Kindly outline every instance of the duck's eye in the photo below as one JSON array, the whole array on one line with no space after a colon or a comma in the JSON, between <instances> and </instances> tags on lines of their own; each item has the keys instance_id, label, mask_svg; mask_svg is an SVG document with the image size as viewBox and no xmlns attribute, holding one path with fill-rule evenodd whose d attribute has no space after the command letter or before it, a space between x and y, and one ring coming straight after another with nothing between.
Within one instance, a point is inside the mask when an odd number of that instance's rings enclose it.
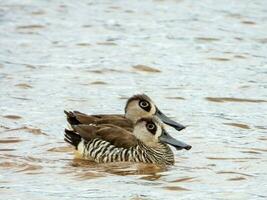
<instances>
[{"instance_id":1,"label":"duck's eye","mask_svg":"<svg viewBox=\"0 0 267 200\"><path fill-rule=\"evenodd\" d=\"M153 130L155 127L156 126L152 123L149 123L148 125L147 123L147 127L149 130Z\"/></svg>"},{"instance_id":2,"label":"duck's eye","mask_svg":"<svg viewBox=\"0 0 267 200\"><path fill-rule=\"evenodd\" d=\"M150 104L146 101L140 101L140 106L143 108L147 108L149 105Z\"/></svg>"}]
</instances>

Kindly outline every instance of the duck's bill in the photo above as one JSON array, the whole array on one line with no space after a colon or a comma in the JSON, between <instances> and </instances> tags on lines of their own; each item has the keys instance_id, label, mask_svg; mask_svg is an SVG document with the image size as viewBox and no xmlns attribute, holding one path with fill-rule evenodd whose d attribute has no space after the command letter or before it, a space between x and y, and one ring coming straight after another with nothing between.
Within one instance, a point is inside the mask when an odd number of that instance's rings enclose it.
<instances>
[{"instance_id":1,"label":"duck's bill","mask_svg":"<svg viewBox=\"0 0 267 200\"><path fill-rule=\"evenodd\" d=\"M159 138L159 140L163 143L165 143L171 145L177 149L178 150L187 149L185 150L189 150L193 147L192 146L178 140L177 140L170 135L169 135L165 130Z\"/></svg>"},{"instance_id":2,"label":"duck's bill","mask_svg":"<svg viewBox=\"0 0 267 200\"><path fill-rule=\"evenodd\" d=\"M172 126L174 128L179 131L184 130L182 129L187 128L181 124L178 123L172 120L164 114L158 109L157 108L156 115L156 116L160 118L162 122L163 122L168 125Z\"/></svg>"}]
</instances>

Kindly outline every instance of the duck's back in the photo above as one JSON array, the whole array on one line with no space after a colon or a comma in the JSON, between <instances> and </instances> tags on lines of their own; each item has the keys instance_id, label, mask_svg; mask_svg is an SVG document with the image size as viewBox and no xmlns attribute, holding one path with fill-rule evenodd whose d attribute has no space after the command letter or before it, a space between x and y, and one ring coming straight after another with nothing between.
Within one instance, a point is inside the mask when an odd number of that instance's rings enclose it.
<instances>
[{"instance_id":1,"label":"duck's back","mask_svg":"<svg viewBox=\"0 0 267 200\"><path fill-rule=\"evenodd\" d=\"M64 111L67 116L67 119L71 126L76 125L83 124L87 125L91 124L98 125L109 124L120 127L128 131L132 132L133 128L133 123L128 119L123 116L125 115L115 114L109 114L93 115L89 115L76 111L70 112Z\"/></svg>"}]
</instances>

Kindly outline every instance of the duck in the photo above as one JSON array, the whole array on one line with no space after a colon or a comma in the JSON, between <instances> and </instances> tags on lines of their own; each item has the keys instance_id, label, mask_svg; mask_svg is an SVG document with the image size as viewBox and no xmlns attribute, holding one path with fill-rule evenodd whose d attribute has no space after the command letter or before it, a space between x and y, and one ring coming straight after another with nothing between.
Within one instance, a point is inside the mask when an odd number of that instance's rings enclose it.
<instances>
[{"instance_id":1,"label":"duck","mask_svg":"<svg viewBox=\"0 0 267 200\"><path fill-rule=\"evenodd\" d=\"M109 124L117 126L122 128L128 131L132 132L134 125L140 118L145 117L156 116L164 123L174 128L179 131L184 130L185 126L172 120L168 117L162 112L160 110L155 104L150 97L145 94L138 94L134 95L127 100L124 110L125 114L110 114L90 115L77 111L64 111L67 117L68 123L72 126L80 124L93 124L97 125L104 124Z\"/></svg>"},{"instance_id":2,"label":"duck","mask_svg":"<svg viewBox=\"0 0 267 200\"><path fill-rule=\"evenodd\" d=\"M154 116L150 117L144 117L138 120L135 125L132 133L118 126L101 124L99 125L92 124L88 125L83 124L73 125L73 130L65 129L65 136L64 140L76 148L76 150L82 159L93 161L97 163L127 162L143 163L147 163L159 165L172 165L175 163L174 154L169 145L173 146L178 150L185 149L190 151L191 146L172 137L165 129L161 121L157 117Z\"/></svg>"}]
</instances>

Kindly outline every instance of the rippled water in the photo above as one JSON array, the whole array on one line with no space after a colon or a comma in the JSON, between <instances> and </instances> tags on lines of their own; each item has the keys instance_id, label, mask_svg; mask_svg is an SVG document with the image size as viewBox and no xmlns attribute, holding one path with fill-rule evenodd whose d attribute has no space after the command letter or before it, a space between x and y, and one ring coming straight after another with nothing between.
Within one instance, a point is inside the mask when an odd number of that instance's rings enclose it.
<instances>
[{"instance_id":1,"label":"rippled water","mask_svg":"<svg viewBox=\"0 0 267 200\"><path fill-rule=\"evenodd\" d=\"M12 0L0 2L0 194L2 199L135 199L267 199L267 91L267 2L259 0L229 1L190 0L164 1L41 1ZM192 145L192 150L176 152L176 165L162 170L154 166L121 164L101 165L74 159L73 149L63 141L63 130L66 124L63 110L79 110L89 113L122 113L126 98L138 92L144 92L151 96L163 111L188 127L180 133L170 130L176 137Z\"/></svg>"}]
</instances>

